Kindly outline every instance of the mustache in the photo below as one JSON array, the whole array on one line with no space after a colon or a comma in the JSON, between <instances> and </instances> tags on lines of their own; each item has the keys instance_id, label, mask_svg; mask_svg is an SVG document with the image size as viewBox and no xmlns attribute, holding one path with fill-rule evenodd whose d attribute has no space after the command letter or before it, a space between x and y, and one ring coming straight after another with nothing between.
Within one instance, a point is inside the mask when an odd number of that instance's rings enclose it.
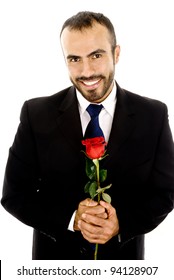
<instances>
[{"instance_id":1,"label":"mustache","mask_svg":"<svg viewBox=\"0 0 174 280\"><path fill-rule=\"evenodd\" d=\"M102 79L106 78L102 75L93 75L89 77L81 76L76 78L76 81L89 81L98 79Z\"/></svg>"}]
</instances>

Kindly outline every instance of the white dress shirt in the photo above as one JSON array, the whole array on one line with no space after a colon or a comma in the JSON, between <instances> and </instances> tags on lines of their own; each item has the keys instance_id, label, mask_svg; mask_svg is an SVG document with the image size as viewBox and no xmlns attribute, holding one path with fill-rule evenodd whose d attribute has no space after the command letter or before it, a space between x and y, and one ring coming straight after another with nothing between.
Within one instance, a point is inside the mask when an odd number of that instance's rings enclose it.
<instances>
[{"instance_id":1,"label":"white dress shirt","mask_svg":"<svg viewBox=\"0 0 174 280\"><path fill-rule=\"evenodd\" d=\"M108 142L112 125L115 110L116 102L116 92L117 88L116 87L116 83L114 83L113 89L106 99L101 103L98 105L102 104L104 106L103 107L99 115L99 124L104 134L105 140L107 142ZM91 103L83 97L81 93L77 90L76 91L77 98L78 100L78 104L81 122L83 133L84 136L85 132L85 131L88 124L90 120L91 119L89 114L86 110L87 108ZM68 227L69 230L74 231L73 227L75 216L76 210L73 214Z\"/></svg>"},{"instance_id":2,"label":"white dress shirt","mask_svg":"<svg viewBox=\"0 0 174 280\"><path fill-rule=\"evenodd\" d=\"M108 97L101 103L98 105L102 104L104 106L103 107L99 115L99 124L103 132L105 137L105 141L108 142L112 125L113 118L115 110L116 102L116 84L115 82L112 90ZM90 120L90 116L88 112L86 110L87 108L91 103L82 96L80 92L76 91L80 116L83 133L83 135L84 135L86 128Z\"/></svg>"}]
</instances>

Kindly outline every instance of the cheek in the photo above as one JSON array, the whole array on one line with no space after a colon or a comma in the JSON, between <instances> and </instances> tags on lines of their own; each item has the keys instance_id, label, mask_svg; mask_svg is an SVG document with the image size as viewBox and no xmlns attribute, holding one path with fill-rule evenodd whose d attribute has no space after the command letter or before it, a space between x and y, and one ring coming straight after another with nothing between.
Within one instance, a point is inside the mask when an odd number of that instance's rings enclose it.
<instances>
[{"instance_id":1,"label":"cheek","mask_svg":"<svg viewBox=\"0 0 174 280\"><path fill-rule=\"evenodd\" d=\"M71 66L67 65L68 69L69 76L74 79L75 78L79 76L80 75L80 71L79 67L75 66Z\"/></svg>"},{"instance_id":2,"label":"cheek","mask_svg":"<svg viewBox=\"0 0 174 280\"><path fill-rule=\"evenodd\" d=\"M114 64L113 59L111 60L112 59L108 59L106 60L101 63L100 63L95 67L96 71L102 74L102 73L106 75L107 75L108 72L109 74L112 69L113 71Z\"/></svg>"},{"instance_id":3,"label":"cheek","mask_svg":"<svg viewBox=\"0 0 174 280\"><path fill-rule=\"evenodd\" d=\"M68 67L69 78L70 76L73 80L77 75L77 71L72 67Z\"/></svg>"}]
</instances>

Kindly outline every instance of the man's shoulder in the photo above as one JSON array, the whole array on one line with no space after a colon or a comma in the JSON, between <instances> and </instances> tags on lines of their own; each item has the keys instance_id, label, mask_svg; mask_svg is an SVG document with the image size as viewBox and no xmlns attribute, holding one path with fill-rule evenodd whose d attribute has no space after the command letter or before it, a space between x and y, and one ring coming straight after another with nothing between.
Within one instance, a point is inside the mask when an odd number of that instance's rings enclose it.
<instances>
[{"instance_id":1,"label":"man's shoulder","mask_svg":"<svg viewBox=\"0 0 174 280\"><path fill-rule=\"evenodd\" d=\"M58 92L51 95L45 96L40 96L33 98L30 99L25 102L27 102L29 106L34 106L39 107L37 106L41 107L46 105L47 107L50 104L61 103L69 91L72 90L73 87L71 86L69 87L68 87L59 91Z\"/></svg>"},{"instance_id":2,"label":"man's shoulder","mask_svg":"<svg viewBox=\"0 0 174 280\"><path fill-rule=\"evenodd\" d=\"M59 109L61 112L61 105L63 109L67 107L64 106L66 106L71 98L74 98L74 89L71 85L71 87L66 88L56 93L49 96L44 96L33 98L30 99L25 101L22 107L21 112L21 116L20 116L23 121L27 115L28 117L33 124L36 123L42 123L46 122L50 120L54 117L58 115Z\"/></svg>"},{"instance_id":3,"label":"man's shoulder","mask_svg":"<svg viewBox=\"0 0 174 280\"><path fill-rule=\"evenodd\" d=\"M150 110L154 111L155 110L160 111L166 109L166 107L167 107L165 103L157 99L153 98L152 98L135 93L126 89L120 89L122 90L122 94L126 94L125 95L127 99L127 102L132 106L138 110Z\"/></svg>"}]
</instances>

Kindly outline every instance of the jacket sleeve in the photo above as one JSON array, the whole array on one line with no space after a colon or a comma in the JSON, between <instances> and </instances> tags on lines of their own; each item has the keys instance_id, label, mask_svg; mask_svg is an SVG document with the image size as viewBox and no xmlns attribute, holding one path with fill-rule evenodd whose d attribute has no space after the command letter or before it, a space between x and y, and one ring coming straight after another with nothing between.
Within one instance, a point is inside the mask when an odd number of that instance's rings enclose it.
<instances>
[{"instance_id":1,"label":"jacket sleeve","mask_svg":"<svg viewBox=\"0 0 174 280\"><path fill-rule=\"evenodd\" d=\"M121 238L122 242L127 241L132 238L138 235L147 233L151 231L157 227L166 217L174 208L174 145L171 130L169 125L167 108L165 104L163 104L163 111L161 110L161 126L158 132L158 136L157 143L155 149L155 153L151 168L150 175L145 186L142 192L142 188L137 188L136 193L134 193L135 198L134 201L128 200L130 199L125 200L125 204L129 211L122 211L118 212L120 220L120 230Z\"/></svg>"},{"instance_id":2,"label":"jacket sleeve","mask_svg":"<svg viewBox=\"0 0 174 280\"><path fill-rule=\"evenodd\" d=\"M21 111L20 122L13 144L9 151L9 155L5 172L2 197L1 202L2 206L11 214L22 222L40 231L53 238L56 238L57 232L59 229L66 230L73 211L67 212L67 209L62 209L64 216L62 217L58 207L58 203L52 203L55 201L55 197L50 198L50 194L48 200L40 191L40 186L42 183L42 179L40 176L39 166L37 154L37 148L35 139L35 135L33 132L28 111L28 102L25 102Z\"/></svg>"}]
</instances>

